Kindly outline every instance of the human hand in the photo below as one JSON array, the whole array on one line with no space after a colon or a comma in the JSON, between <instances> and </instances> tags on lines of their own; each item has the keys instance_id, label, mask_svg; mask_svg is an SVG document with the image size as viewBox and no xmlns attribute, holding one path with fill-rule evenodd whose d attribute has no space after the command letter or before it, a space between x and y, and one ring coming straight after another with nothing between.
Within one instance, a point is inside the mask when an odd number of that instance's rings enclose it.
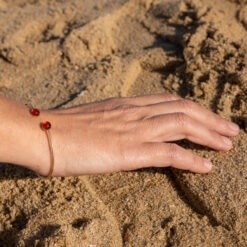
<instances>
[{"instance_id":1,"label":"human hand","mask_svg":"<svg viewBox=\"0 0 247 247\"><path fill-rule=\"evenodd\" d=\"M171 166L180 169L187 170L198 173L208 173L211 169L211 163L207 160L171 142L183 139L187 139L195 143L203 145L218 150L227 151L232 148L232 143L228 137L235 136L238 134L239 130L238 126L226 120L191 101L167 94L153 95L129 98L114 98L73 108L41 112L42 117L52 122L52 131L55 161L55 165L54 176L74 176L86 174L95 174L128 170L132 170L145 167L166 167ZM37 171L44 175L48 172L49 158L47 154L47 160L43 158L43 170Z\"/></svg>"}]
</instances>

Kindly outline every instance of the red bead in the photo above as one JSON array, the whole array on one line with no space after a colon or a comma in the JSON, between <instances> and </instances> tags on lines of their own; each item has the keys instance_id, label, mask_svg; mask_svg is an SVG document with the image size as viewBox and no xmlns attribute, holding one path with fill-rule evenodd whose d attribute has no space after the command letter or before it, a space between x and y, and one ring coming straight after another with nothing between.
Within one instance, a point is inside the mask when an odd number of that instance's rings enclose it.
<instances>
[{"instance_id":1,"label":"red bead","mask_svg":"<svg viewBox=\"0 0 247 247\"><path fill-rule=\"evenodd\" d=\"M39 109L35 108L31 108L33 109L30 109L30 113L34 116L39 116L40 114L40 113Z\"/></svg>"},{"instance_id":2,"label":"red bead","mask_svg":"<svg viewBox=\"0 0 247 247\"><path fill-rule=\"evenodd\" d=\"M48 121L44 122L41 123L41 128L44 130L49 130L51 127L51 123Z\"/></svg>"}]
</instances>

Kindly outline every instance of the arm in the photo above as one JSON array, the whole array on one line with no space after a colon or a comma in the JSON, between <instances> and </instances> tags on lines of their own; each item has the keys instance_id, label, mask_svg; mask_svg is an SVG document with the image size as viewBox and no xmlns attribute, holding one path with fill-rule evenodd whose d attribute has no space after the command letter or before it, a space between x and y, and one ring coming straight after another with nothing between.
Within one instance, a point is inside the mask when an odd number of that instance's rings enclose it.
<instances>
[{"instance_id":1,"label":"arm","mask_svg":"<svg viewBox=\"0 0 247 247\"><path fill-rule=\"evenodd\" d=\"M54 148L55 164L54 176L73 176L87 174L92 174L130 170L151 166L162 167L172 166L177 168L205 174L211 170L211 165L209 161L190 152L177 145L169 142L183 139L187 139L193 142L218 150L227 151L233 147L229 137L237 135L239 131L238 126L230 122L190 101L182 99L176 96L164 94L128 98L115 98L64 110L42 111L39 117L31 116L27 107L0 96L0 161L22 165L45 176L49 170L49 152L46 137L39 127L41 121L49 120L52 124L51 130Z\"/></svg>"}]
</instances>

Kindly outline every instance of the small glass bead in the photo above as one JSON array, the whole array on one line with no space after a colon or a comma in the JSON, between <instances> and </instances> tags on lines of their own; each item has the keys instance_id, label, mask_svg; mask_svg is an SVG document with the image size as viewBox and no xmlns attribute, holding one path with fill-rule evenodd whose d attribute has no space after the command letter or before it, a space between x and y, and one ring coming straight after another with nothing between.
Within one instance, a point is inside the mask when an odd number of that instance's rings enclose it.
<instances>
[{"instance_id":1,"label":"small glass bead","mask_svg":"<svg viewBox=\"0 0 247 247\"><path fill-rule=\"evenodd\" d=\"M42 123L41 124L41 128L45 130L49 130L51 127L51 123L47 121Z\"/></svg>"},{"instance_id":2,"label":"small glass bead","mask_svg":"<svg viewBox=\"0 0 247 247\"><path fill-rule=\"evenodd\" d=\"M34 116L39 116L40 114L40 113L39 109L35 108L31 108L33 109L30 109L30 113Z\"/></svg>"}]
</instances>

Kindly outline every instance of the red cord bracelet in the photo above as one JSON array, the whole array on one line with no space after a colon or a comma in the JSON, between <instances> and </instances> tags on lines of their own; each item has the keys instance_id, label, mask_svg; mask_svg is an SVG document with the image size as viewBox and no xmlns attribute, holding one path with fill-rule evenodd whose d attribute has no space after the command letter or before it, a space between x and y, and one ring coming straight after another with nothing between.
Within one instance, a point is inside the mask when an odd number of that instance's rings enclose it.
<instances>
[{"instance_id":1,"label":"red cord bracelet","mask_svg":"<svg viewBox=\"0 0 247 247\"><path fill-rule=\"evenodd\" d=\"M50 130L52 126L50 122L48 121L44 121L46 122L41 122L40 125L41 131L42 129L45 133L47 138L49 148L50 156L50 169L48 174L47 177L51 177L53 173L54 169L54 155L52 142L52 138ZM39 109L35 108L32 108L29 110L31 115L36 116L36 117L40 115L40 113Z\"/></svg>"}]
</instances>

